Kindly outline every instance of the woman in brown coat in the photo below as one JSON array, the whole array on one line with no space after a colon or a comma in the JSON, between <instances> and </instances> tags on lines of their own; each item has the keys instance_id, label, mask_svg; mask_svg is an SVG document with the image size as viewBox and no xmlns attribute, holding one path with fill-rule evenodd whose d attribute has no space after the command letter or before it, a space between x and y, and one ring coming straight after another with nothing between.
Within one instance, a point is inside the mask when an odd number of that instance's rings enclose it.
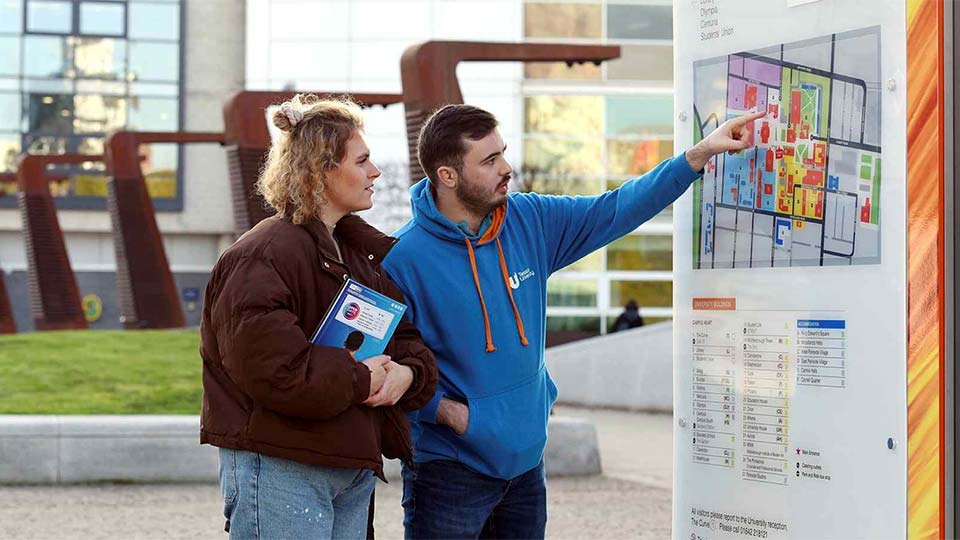
<instances>
[{"instance_id":1,"label":"woman in brown coat","mask_svg":"<svg viewBox=\"0 0 960 540\"><path fill-rule=\"evenodd\" d=\"M246 233L220 257L207 285L201 329L204 392L200 442L220 447L220 481L225 503L226 528L232 538L363 538L367 533L367 518L375 477L382 477L382 455L410 461L412 449L405 411L417 409L432 397L437 379L435 360L412 325L401 321L384 354L358 362L347 349L312 344L309 339L348 277L402 302L403 297L379 267L394 241L351 214L372 207L373 185L380 174L363 139L359 108L350 103L297 96L273 114L273 124L283 132L272 148L258 187L275 214Z\"/></svg>"}]
</instances>

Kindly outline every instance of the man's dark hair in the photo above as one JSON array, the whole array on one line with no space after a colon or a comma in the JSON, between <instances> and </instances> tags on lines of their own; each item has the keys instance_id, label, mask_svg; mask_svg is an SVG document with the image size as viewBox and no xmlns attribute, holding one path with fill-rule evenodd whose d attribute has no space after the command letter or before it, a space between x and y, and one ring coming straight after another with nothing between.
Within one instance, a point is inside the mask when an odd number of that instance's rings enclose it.
<instances>
[{"instance_id":1,"label":"man's dark hair","mask_svg":"<svg viewBox=\"0 0 960 540\"><path fill-rule=\"evenodd\" d=\"M347 337L344 343L346 349L352 352L356 352L361 346L364 340L364 334L359 331L352 331Z\"/></svg>"},{"instance_id":2,"label":"man's dark hair","mask_svg":"<svg viewBox=\"0 0 960 540\"><path fill-rule=\"evenodd\" d=\"M426 174L433 182L437 182L436 171L440 166L450 166L462 174L463 158L466 153L464 138L476 141L488 136L498 125L496 118L489 112L474 106L458 104L444 106L431 115L422 127L418 141L418 159Z\"/></svg>"}]
</instances>

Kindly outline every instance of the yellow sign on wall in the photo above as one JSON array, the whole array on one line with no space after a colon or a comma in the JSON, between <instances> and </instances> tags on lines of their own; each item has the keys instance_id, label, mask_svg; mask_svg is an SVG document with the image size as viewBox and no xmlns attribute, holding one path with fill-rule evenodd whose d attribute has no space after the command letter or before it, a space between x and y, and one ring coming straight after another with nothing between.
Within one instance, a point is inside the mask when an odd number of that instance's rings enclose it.
<instances>
[{"instance_id":1,"label":"yellow sign on wall","mask_svg":"<svg viewBox=\"0 0 960 540\"><path fill-rule=\"evenodd\" d=\"M98 295L92 294L87 294L82 299L82 307L86 321L89 322L96 322L101 318L103 310L103 304L102 300Z\"/></svg>"}]
</instances>

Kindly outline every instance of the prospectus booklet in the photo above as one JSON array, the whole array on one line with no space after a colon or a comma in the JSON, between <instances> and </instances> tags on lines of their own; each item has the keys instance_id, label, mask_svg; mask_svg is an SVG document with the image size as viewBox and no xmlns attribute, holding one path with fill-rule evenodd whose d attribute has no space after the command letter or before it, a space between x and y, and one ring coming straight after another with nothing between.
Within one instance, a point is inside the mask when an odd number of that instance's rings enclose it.
<instances>
[{"instance_id":1,"label":"prospectus booklet","mask_svg":"<svg viewBox=\"0 0 960 540\"><path fill-rule=\"evenodd\" d=\"M407 308L405 304L400 303L349 278L340 290L311 339L314 344L348 349L358 361L382 354Z\"/></svg>"}]
</instances>

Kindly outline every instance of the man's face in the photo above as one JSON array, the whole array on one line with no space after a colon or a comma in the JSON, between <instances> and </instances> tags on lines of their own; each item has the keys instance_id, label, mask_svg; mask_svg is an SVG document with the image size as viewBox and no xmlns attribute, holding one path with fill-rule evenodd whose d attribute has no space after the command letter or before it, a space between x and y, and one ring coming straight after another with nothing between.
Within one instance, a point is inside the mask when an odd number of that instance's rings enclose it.
<instances>
[{"instance_id":1,"label":"man's face","mask_svg":"<svg viewBox=\"0 0 960 540\"><path fill-rule=\"evenodd\" d=\"M512 171L504 156L506 146L497 129L478 141L465 139L466 152L459 180L456 186L456 193L463 206L478 215L484 216L505 202Z\"/></svg>"}]
</instances>

